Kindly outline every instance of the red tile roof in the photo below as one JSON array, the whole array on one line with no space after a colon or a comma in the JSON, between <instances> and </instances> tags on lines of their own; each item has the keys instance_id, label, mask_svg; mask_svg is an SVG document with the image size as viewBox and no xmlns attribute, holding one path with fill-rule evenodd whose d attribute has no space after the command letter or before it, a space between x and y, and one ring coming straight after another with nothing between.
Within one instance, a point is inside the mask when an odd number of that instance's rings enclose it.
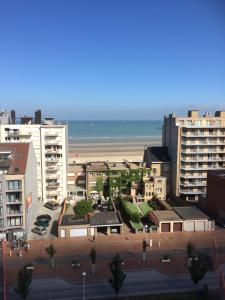
<instances>
[{"instance_id":1,"label":"red tile roof","mask_svg":"<svg viewBox=\"0 0 225 300\"><path fill-rule=\"evenodd\" d=\"M17 174L25 174L26 170L27 161L29 149L29 143L0 143L0 152L6 151L10 151L11 153L11 158L9 161L9 171L6 173L10 175Z\"/></svg>"}]
</instances>

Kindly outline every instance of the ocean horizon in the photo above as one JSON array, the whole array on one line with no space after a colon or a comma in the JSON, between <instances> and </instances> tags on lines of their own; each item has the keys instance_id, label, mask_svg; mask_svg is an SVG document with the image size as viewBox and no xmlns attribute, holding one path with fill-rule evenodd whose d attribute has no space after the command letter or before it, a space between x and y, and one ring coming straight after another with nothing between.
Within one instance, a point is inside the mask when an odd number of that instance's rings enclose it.
<instances>
[{"instance_id":1,"label":"ocean horizon","mask_svg":"<svg viewBox=\"0 0 225 300\"><path fill-rule=\"evenodd\" d=\"M140 139L140 140L152 138L161 138L162 134L162 127L163 123L161 120L141 121L130 121L123 120L119 121L115 120L105 121L100 120L74 121L68 120L70 121L66 121L68 125L68 136L70 140L74 139L83 141L88 140L93 140L124 139Z\"/></svg>"}]
</instances>

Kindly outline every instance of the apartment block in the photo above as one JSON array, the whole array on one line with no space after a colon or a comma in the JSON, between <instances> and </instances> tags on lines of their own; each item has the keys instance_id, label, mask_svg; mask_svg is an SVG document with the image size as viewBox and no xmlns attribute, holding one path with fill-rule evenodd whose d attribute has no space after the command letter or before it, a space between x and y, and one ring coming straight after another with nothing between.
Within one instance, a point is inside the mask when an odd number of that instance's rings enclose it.
<instances>
[{"instance_id":1,"label":"apartment block","mask_svg":"<svg viewBox=\"0 0 225 300\"><path fill-rule=\"evenodd\" d=\"M61 203L63 199L67 196L67 151L68 147L67 142L67 126L68 125L56 122L52 117L42 119L40 110L35 112L35 118L26 116L17 119L15 111L7 112L9 111L0 111L0 142L15 143L32 143L36 157L37 165L38 198L38 200L44 203L50 200L55 200Z\"/></svg>"},{"instance_id":2,"label":"apartment block","mask_svg":"<svg viewBox=\"0 0 225 300\"><path fill-rule=\"evenodd\" d=\"M192 110L188 112L187 117L177 117L174 113L164 117L163 134L163 146L167 146L171 161L171 189L174 195L179 196L189 201L198 201L201 195L206 194L206 189L207 171L212 170L217 170L225 168L225 111L217 111L213 117L210 113L205 113L202 117L197 110Z\"/></svg>"},{"instance_id":3,"label":"apartment block","mask_svg":"<svg viewBox=\"0 0 225 300\"><path fill-rule=\"evenodd\" d=\"M37 185L36 158L32 144L20 143L0 143L0 238L5 237L7 234L9 240L23 239L30 238L31 231L38 205Z\"/></svg>"}]
</instances>

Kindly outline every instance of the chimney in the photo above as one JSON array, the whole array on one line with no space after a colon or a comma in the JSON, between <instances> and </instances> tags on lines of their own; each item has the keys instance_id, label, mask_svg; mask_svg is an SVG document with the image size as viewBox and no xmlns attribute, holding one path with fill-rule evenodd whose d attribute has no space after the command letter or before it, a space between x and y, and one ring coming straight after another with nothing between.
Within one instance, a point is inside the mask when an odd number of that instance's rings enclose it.
<instances>
[{"instance_id":1,"label":"chimney","mask_svg":"<svg viewBox=\"0 0 225 300\"><path fill-rule=\"evenodd\" d=\"M188 117L194 118L198 118L199 116L199 111L197 110L189 110L188 113Z\"/></svg>"},{"instance_id":2,"label":"chimney","mask_svg":"<svg viewBox=\"0 0 225 300\"><path fill-rule=\"evenodd\" d=\"M225 118L225 111L216 111L215 113L215 117L218 117Z\"/></svg>"},{"instance_id":3,"label":"chimney","mask_svg":"<svg viewBox=\"0 0 225 300\"><path fill-rule=\"evenodd\" d=\"M35 110L35 124L41 124L41 111L39 108L36 112Z\"/></svg>"},{"instance_id":4,"label":"chimney","mask_svg":"<svg viewBox=\"0 0 225 300\"><path fill-rule=\"evenodd\" d=\"M16 116L15 110L11 110L11 120L12 124L15 124Z\"/></svg>"}]
</instances>

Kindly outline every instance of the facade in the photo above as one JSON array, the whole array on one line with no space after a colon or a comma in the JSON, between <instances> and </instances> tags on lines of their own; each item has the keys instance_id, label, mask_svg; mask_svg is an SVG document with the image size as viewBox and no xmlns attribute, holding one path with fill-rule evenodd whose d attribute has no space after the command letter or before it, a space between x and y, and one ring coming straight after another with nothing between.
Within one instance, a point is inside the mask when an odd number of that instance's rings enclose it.
<instances>
[{"instance_id":1,"label":"facade","mask_svg":"<svg viewBox=\"0 0 225 300\"><path fill-rule=\"evenodd\" d=\"M154 224L158 226L158 230L160 233L165 232L182 232L183 230L183 221L174 211L170 210L165 210L159 211L161 210L157 210L149 213L149 216L151 220Z\"/></svg>"},{"instance_id":2,"label":"facade","mask_svg":"<svg viewBox=\"0 0 225 300\"><path fill-rule=\"evenodd\" d=\"M67 125L56 123L53 118L45 118L43 122L42 121L40 111L36 111L34 121L32 117L23 117L17 122L14 110L10 113L6 111L2 111L0 115L0 142L15 143L32 143L35 152L37 164L38 197L38 201L43 201L44 203L50 200L56 200L60 202L67 196Z\"/></svg>"},{"instance_id":3,"label":"facade","mask_svg":"<svg viewBox=\"0 0 225 300\"><path fill-rule=\"evenodd\" d=\"M154 177L147 178L149 177L144 177L144 198L145 202L151 200L155 197L156 197L161 200L166 200L166 177L160 176L154 176Z\"/></svg>"},{"instance_id":4,"label":"facade","mask_svg":"<svg viewBox=\"0 0 225 300\"><path fill-rule=\"evenodd\" d=\"M198 201L201 195L206 194L206 187L207 171L221 169L225 168L225 111L217 111L213 117L208 113L202 116L200 116L198 111L193 110L188 112L188 117L176 117L174 113L164 117L163 134L163 146L168 147L168 152L171 158L171 189L174 195L189 201Z\"/></svg>"},{"instance_id":5,"label":"facade","mask_svg":"<svg viewBox=\"0 0 225 300\"><path fill-rule=\"evenodd\" d=\"M143 160L146 171L143 178L144 182L144 193L145 201L151 200L155 196L161 200L166 200L166 197L170 190L170 171L171 161L170 157L168 153L167 147L147 147L144 151L144 156Z\"/></svg>"},{"instance_id":6,"label":"facade","mask_svg":"<svg viewBox=\"0 0 225 300\"><path fill-rule=\"evenodd\" d=\"M103 195L111 197L117 197L120 195L131 195L132 197L136 197L142 193L142 188L141 184L143 177L143 168L142 163L134 162L129 162L125 160L122 162L117 162L113 163L107 162L95 162L87 163L85 168L86 176L86 182L87 196L91 196L91 192L96 191ZM101 190L97 187L100 182L99 186L103 185Z\"/></svg>"},{"instance_id":7,"label":"facade","mask_svg":"<svg viewBox=\"0 0 225 300\"><path fill-rule=\"evenodd\" d=\"M83 165L73 164L69 164L68 168L67 179L67 185L68 195L67 199L71 204L75 204L76 202L81 200L86 199L86 180L85 173Z\"/></svg>"},{"instance_id":8,"label":"facade","mask_svg":"<svg viewBox=\"0 0 225 300\"><path fill-rule=\"evenodd\" d=\"M207 212L213 217L217 219L225 220L225 168L224 170L220 170L208 171L207 178L207 190L205 203L206 207L205 207Z\"/></svg>"},{"instance_id":9,"label":"facade","mask_svg":"<svg viewBox=\"0 0 225 300\"><path fill-rule=\"evenodd\" d=\"M18 143L0 143L0 237L5 237L7 232L8 239L14 240L30 238L33 225L38 204L37 195L37 185L36 158L32 144Z\"/></svg>"},{"instance_id":10,"label":"facade","mask_svg":"<svg viewBox=\"0 0 225 300\"><path fill-rule=\"evenodd\" d=\"M191 206L188 207L174 207L174 209L177 214L183 221L183 230L184 232L203 231L209 231L214 230L215 224L214 226L214 221L210 220L211 219L200 210L197 207Z\"/></svg>"}]
</instances>

